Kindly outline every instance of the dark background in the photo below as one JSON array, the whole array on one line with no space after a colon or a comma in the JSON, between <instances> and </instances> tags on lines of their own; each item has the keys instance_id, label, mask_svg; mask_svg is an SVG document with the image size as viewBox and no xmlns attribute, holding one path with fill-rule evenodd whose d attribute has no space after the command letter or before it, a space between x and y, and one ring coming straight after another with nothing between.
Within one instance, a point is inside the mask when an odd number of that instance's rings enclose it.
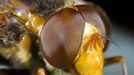
<instances>
[{"instance_id":1,"label":"dark background","mask_svg":"<svg viewBox=\"0 0 134 75\"><path fill-rule=\"evenodd\" d=\"M132 26L130 27L134 26L134 22L133 24L134 18L134 2L131 0L86 0L89 1L94 2L96 4L101 6L107 13L111 19L124 25L127 27L128 26Z\"/></svg>"}]
</instances>

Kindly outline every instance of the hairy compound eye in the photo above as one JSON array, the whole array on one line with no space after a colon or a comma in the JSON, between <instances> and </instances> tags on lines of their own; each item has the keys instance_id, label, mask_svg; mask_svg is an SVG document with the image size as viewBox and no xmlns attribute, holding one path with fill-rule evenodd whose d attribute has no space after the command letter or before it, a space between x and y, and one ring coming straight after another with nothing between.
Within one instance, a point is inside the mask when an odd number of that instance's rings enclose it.
<instances>
[{"instance_id":1,"label":"hairy compound eye","mask_svg":"<svg viewBox=\"0 0 134 75\"><path fill-rule=\"evenodd\" d=\"M42 30L40 40L42 48L42 52L47 61L52 65L58 68L60 68L65 69L69 67L74 63L77 58L76 58L79 52L81 44L83 39L82 38L85 25L86 22L90 23L90 24L95 26L98 30L99 29L101 35L105 37L107 36L106 30L104 22L101 17L99 13L95 7L93 7L86 5L78 5L73 7L75 8L73 9L69 8L65 8L57 12L48 20L46 24Z\"/></svg>"}]
</instances>

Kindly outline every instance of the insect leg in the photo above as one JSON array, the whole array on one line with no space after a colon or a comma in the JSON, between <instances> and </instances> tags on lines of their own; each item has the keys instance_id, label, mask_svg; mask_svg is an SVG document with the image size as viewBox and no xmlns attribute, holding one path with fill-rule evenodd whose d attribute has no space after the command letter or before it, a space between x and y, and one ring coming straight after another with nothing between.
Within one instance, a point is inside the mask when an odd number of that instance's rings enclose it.
<instances>
[{"instance_id":1,"label":"insect leg","mask_svg":"<svg viewBox=\"0 0 134 75\"><path fill-rule=\"evenodd\" d=\"M123 75L127 75L127 69L125 61L123 57L121 56L117 56L113 57L107 58L104 60L104 66L108 66L113 64L117 64L115 63L120 64L122 65L122 69Z\"/></svg>"}]
</instances>

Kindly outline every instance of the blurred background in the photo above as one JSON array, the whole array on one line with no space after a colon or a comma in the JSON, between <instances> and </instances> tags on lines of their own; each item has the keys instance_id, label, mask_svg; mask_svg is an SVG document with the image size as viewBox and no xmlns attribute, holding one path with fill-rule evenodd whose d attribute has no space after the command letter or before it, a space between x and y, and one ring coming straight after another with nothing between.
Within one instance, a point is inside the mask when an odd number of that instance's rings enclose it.
<instances>
[{"instance_id":1,"label":"blurred background","mask_svg":"<svg viewBox=\"0 0 134 75\"><path fill-rule=\"evenodd\" d=\"M132 1L128 0L88 0L86 1L91 1L97 4L103 8L106 12L110 18L111 22L111 37L112 41L118 45L119 46L114 45L116 44L110 43L108 50L105 54L106 57L116 56L120 56L119 55L124 57L125 58L128 70L128 75L134 75L134 64L133 66L134 60L134 5ZM108 66L104 68L104 75L122 75L122 71L121 66L120 64L113 64L115 65Z\"/></svg>"}]
</instances>

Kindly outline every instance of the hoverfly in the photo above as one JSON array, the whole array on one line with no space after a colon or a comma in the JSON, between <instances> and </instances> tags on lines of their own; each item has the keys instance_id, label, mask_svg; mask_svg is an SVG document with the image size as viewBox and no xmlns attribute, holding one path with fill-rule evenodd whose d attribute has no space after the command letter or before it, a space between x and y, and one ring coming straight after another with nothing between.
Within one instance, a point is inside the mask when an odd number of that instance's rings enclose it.
<instances>
[{"instance_id":1,"label":"hoverfly","mask_svg":"<svg viewBox=\"0 0 134 75\"><path fill-rule=\"evenodd\" d=\"M16 16L20 23L23 23L26 28L29 32L33 32L38 38L39 39L35 39L39 42L37 43L42 48L38 48L42 51L40 51L42 57L41 57L48 66L46 64L46 68L42 68L38 69L37 74L38 75L44 75L46 71L46 74L55 74L55 70L56 72L60 72L61 75L69 73L69 74L78 75L102 75L103 73L103 67L106 66L116 63L120 63L122 66L123 71L123 75L127 75L127 71L125 63L124 58L120 56L108 58L104 59L104 52L106 51L109 41L109 40L105 38L110 38L109 23L108 18L104 11L98 6L92 3L75 1L69 0L54 0L50 1L46 0L42 0L36 1L37 3L41 5L42 6L37 6L37 12L33 13L31 12L35 9L32 9L32 11L24 5L22 3L23 7L24 8L17 7L16 9L16 5L21 4L18 0L17 2L19 3L14 3L12 2L17 0L11 0L13 7L9 7L11 6L9 5L4 6L4 9L8 10L12 14ZM25 13L16 12L20 9L26 11L26 15ZM35 14L37 13L38 15ZM37 16L40 15L42 16Z\"/></svg>"}]
</instances>

